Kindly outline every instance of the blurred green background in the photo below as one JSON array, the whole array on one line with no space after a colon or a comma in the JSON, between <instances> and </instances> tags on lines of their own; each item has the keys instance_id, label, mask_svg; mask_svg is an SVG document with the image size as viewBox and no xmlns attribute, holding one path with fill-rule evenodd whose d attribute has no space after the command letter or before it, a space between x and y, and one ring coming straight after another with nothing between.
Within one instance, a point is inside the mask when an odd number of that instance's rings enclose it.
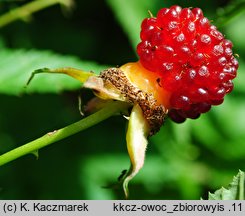
<instances>
[{"instance_id":1,"label":"blurred green background","mask_svg":"<svg viewBox=\"0 0 245 216\"><path fill-rule=\"evenodd\" d=\"M238 53L240 66L233 91L221 106L213 107L209 113L201 116L198 120L188 120L182 124L175 124L168 119L159 133L151 138L146 157L145 166L129 185L131 199L194 199L207 198L208 190L212 192L222 186L227 186L239 169L245 170L245 61L245 24L244 1L211 1L201 0L197 1L157 0L108 0L74 1L73 7L60 7L58 3L39 11L28 17L21 15L22 19L3 26L4 14L26 4L31 1L21 0L12 1L0 0L0 60L0 154L41 136L45 133L65 126L81 119L78 107L79 94L85 102L93 96L90 91L80 90L80 83L65 76L44 74L36 77L26 91L23 87L32 71L41 67L71 66L98 72L108 66L115 66L138 60L134 48L139 41L140 21L148 15L148 9L154 14L161 8L177 4L183 7L201 7L207 17L220 26L220 30L234 43L234 53ZM109 119L87 130L40 150L38 160L31 154L0 167L0 199L124 199L121 188L107 189L103 188L116 182L121 171L130 167L126 148L125 133L126 120L118 116Z\"/></svg>"}]
</instances>

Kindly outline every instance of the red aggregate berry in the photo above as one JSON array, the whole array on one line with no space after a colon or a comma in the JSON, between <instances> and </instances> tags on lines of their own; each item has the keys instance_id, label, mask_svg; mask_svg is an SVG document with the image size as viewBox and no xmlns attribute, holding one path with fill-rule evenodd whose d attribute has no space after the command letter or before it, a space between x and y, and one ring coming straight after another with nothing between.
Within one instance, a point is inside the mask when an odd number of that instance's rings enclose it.
<instances>
[{"instance_id":1,"label":"red aggregate berry","mask_svg":"<svg viewBox=\"0 0 245 216\"><path fill-rule=\"evenodd\" d=\"M187 118L197 118L200 114L208 111L212 105L218 105L222 103L226 94L231 92L233 88L233 84L232 80L236 77L238 66L238 60L233 56L232 47L232 42L224 38L223 34L217 30L203 14L202 10L198 8L182 8L179 6L171 6L173 7L160 9L156 17L147 18L142 22L140 35L141 41L137 47L137 52L139 56L140 62L146 69L158 75L160 80L161 88L170 93L169 106L169 116L173 121L182 122Z\"/></svg>"}]
</instances>

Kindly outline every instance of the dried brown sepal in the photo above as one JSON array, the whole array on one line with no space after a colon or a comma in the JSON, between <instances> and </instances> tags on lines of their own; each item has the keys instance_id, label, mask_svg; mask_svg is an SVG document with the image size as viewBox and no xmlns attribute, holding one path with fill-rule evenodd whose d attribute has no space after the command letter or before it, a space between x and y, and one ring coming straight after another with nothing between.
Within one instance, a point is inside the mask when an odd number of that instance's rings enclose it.
<instances>
[{"instance_id":1,"label":"dried brown sepal","mask_svg":"<svg viewBox=\"0 0 245 216\"><path fill-rule=\"evenodd\" d=\"M104 84L104 86L114 86L120 93L125 99L127 101L133 104L139 104L143 112L143 114L148 123L150 127L150 129L149 136L153 135L157 132L158 132L164 121L164 119L166 115L166 109L161 105L159 105L153 95L142 90L132 84L121 69L117 68L110 68L101 72L100 76L99 77L103 80Z\"/></svg>"}]
</instances>

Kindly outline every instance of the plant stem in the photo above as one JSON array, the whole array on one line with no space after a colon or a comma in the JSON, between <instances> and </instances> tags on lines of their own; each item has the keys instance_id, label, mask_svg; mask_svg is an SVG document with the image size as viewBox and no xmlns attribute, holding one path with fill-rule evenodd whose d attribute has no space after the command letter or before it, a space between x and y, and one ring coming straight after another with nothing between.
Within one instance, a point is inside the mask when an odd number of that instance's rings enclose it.
<instances>
[{"instance_id":1,"label":"plant stem","mask_svg":"<svg viewBox=\"0 0 245 216\"><path fill-rule=\"evenodd\" d=\"M0 27L2 27L18 19L23 19L29 16L33 13L45 8L53 5L59 3L67 6L71 6L72 4L72 0L35 0L37 1L33 1L22 6L14 9L1 16L0 17Z\"/></svg>"},{"instance_id":2,"label":"plant stem","mask_svg":"<svg viewBox=\"0 0 245 216\"><path fill-rule=\"evenodd\" d=\"M43 136L35 140L14 149L0 156L0 166L12 161L20 157L30 153L33 153L38 150L46 146L63 139L74 134L86 129L106 119L113 115L118 113L123 112L127 109L129 105L128 103L121 102L115 101L117 102L111 102L106 106L97 112L79 121L65 127L46 134Z\"/></svg>"}]
</instances>

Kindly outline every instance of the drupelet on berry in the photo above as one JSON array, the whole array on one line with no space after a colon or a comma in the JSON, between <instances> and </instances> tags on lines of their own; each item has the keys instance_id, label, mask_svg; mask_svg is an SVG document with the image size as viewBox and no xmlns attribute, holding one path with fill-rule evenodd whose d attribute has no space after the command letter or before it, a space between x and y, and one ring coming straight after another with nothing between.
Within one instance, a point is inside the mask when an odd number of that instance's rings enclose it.
<instances>
[{"instance_id":1,"label":"drupelet on berry","mask_svg":"<svg viewBox=\"0 0 245 216\"><path fill-rule=\"evenodd\" d=\"M177 122L182 122L187 118L197 118L202 113L209 111L212 105L218 105L222 103L226 94L231 92L233 88L232 79L236 78L236 74L238 67L238 62L233 55L232 48L232 42L224 38L223 34L217 30L217 29L203 14L201 9L197 8L182 8L179 6L171 6L173 7L160 9L156 17L145 18L142 23L140 36L141 40L137 47L137 52L140 58L139 62L146 69L155 74L156 80L161 88L168 92L169 100L164 106L169 109L169 115L171 119ZM166 97L165 93L162 97Z\"/></svg>"}]
</instances>

